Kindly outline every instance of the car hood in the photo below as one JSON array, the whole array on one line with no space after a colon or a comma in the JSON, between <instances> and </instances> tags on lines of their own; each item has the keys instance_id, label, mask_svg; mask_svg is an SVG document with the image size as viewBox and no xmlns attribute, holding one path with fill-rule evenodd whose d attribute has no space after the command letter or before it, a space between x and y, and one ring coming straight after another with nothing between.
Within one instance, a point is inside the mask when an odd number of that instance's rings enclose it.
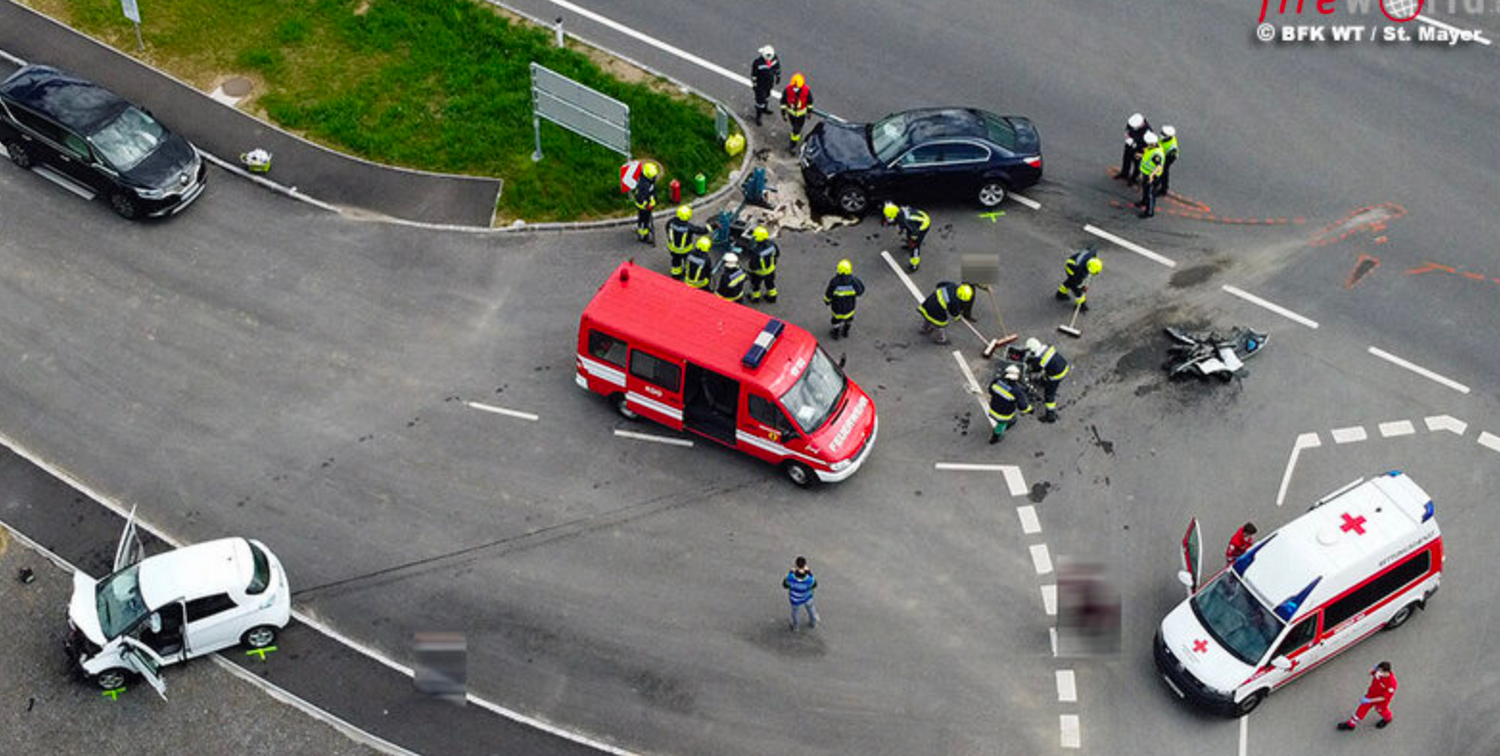
<instances>
[{"instance_id":1,"label":"car hood","mask_svg":"<svg viewBox=\"0 0 1500 756\"><path fill-rule=\"evenodd\" d=\"M870 150L865 135L866 126L861 124L844 124L824 120L815 129L806 147L806 157L832 172L867 169L877 164L877 160Z\"/></svg>"},{"instance_id":2,"label":"car hood","mask_svg":"<svg viewBox=\"0 0 1500 756\"><path fill-rule=\"evenodd\" d=\"M838 414L823 425L813 440L829 460L836 461L850 457L858 453L865 438L869 435L874 424L876 415L874 403L858 385L849 379Z\"/></svg>"},{"instance_id":3,"label":"car hood","mask_svg":"<svg viewBox=\"0 0 1500 756\"><path fill-rule=\"evenodd\" d=\"M165 141L142 161L123 175L136 186L174 190L184 190L195 181L198 157L195 149L186 139L175 133L169 133ZM183 175L188 178L183 182Z\"/></svg>"},{"instance_id":4,"label":"car hood","mask_svg":"<svg viewBox=\"0 0 1500 756\"><path fill-rule=\"evenodd\" d=\"M75 571L73 578L73 592L69 602L68 617L77 628L95 645L103 646L106 642L99 620L96 599L96 581L80 571Z\"/></svg>"},{"instance_id":5,"label":"car hood","mask_svg":"<svg viewBox=\"0 0 1500 756\"><path fill-rule=\"evenodd\" d=\"M1199 622L1188 601L1182 601L1162 622L1160 632L1165 645L1180 661L1185 669L1207 687L1230 694L1254 673L1254 668L1245 664L1222 647ZM1195 644L1204 650L1195 652Z\"/></svg>"}]
</instances>

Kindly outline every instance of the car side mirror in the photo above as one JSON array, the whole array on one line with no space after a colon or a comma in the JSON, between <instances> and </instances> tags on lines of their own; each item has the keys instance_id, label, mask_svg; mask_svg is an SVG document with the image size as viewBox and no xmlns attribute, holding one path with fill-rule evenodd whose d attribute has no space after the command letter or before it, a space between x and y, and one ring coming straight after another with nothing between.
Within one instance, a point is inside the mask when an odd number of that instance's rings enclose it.
<instances>
[{"instance_id":1,"label":"car side mirror","mask_svg":"<svg viewBox=\"0 0 1500 756\"><path fill-rule=\"evenodd\" d=\"M159 613L152 613L148 621L150 629L152 633L160 633L162 629L162 620Z\"/></svg>"},{"instance_id":2,"label":"car side mirror","mask_svg":"<svg viewBox=\"0 0 1500 756\"><path fill-rule=\"evenodd\" d=\"M841 353L840 357L838 361L838 366L841 370L844 368L847 361L847 353Z\"/></svg>"},{"instance_id":3,"label":"car side mirror","mask_svg":"<svg viewBox=\"0 0 1500 756\"><path fill-rule=\"evenodd\" d=\"M1188 570L1182 570L1177 572L1177 578L1182 585L1190 590L1194 589L1194 583L1192 575Z\"/></svg>"},{"instance_id":4,"label":"car side mirror","mask_svg":"<svg viewBox=\"0 0 1500 756\"><path fill-rule=\"evenodd\" d=\"M1278 670L1286 671L1291 669L1293 665L1287 657L1283 655L1279 655L1271 660L1271 665Z\"/></svg>"}]
</instances>

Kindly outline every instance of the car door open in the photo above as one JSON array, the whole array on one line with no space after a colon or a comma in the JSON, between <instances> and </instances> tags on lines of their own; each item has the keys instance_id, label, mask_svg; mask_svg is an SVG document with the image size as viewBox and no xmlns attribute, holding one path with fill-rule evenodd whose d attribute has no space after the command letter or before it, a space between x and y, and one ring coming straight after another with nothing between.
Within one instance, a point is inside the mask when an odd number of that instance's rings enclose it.
<instances>
[{"instance_id":1,"label":"car door open","mask_svg":"<svg viewBox=\"0 0 1500 756\"><path fill-rule=\"evenodd\" d=\"M163 660L148 647L133 638L126 636L121 639L124 645L121 651L121 657L128 666L154 688L163 699L167 700L165 682L160 673L161 668L164 664Z\"/></svg>"},{"instance_id":2,"label":"car door open","mask_svg":"<svg viewBox=\"0 0 1500 756\"><path fill-rule=\"evenodd\" d=\"M1196 518L1192 518L1182 540L1182 562L1183 568L1179 573L1179 580L1187 590L1189 596L1193 595L1201 584L1202 570L1201 535L1199 524Z\"/></svg>"},{"instance_id":3,"label":"car door open","mask_svg":"<svg viewBox=\"0 0 1500 756\"><path fill-rule=\"evenodd\" d=\"M124 568L141 561L144 555L144 548L138 536L137 527L135 516L136 508L132 507L115 554L114 562L111 572L117 572Z\"/></svg>"}]
</instances>

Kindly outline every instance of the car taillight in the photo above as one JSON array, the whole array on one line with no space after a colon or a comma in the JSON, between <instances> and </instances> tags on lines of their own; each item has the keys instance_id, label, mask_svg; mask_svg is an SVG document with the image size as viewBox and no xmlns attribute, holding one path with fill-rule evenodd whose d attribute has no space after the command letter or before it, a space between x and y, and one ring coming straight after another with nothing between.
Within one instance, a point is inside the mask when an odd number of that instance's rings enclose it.
<instances>
[{"instance_id":1,"label":"car taillight","mask_svg":"<svg viewBox=\"0 0 1500 756\"><path fill-rule=\"evenodd\" d=\"M1041 168L1042 162L1041 156L1026 157L1023 160L1026 164L1034 168Z\"/></svg>"}]
</instances>

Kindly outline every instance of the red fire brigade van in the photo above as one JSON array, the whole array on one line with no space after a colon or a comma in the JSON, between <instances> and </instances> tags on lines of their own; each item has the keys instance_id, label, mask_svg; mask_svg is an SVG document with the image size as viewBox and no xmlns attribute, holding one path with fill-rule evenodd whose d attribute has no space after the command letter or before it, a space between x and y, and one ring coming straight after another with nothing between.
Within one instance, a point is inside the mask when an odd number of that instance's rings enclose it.
<instances>
[{"instance_id":1,"label":"red fire brigade van","mask_svg":"<svg viewBox=\"0 0 1500 756\"><path fill-rule=\"evenodd\" d=\"M878 426L874 404L806 330L748 307L723 300L706 291L692 289L668 277L626 261L606 280L582 314L577 343L577 384L610 399L620 414L631 419L643 417L675 429L684 429L779 466L798 485L845 480L861 466L873 448Z\"/></svg>"}]
</instances>

